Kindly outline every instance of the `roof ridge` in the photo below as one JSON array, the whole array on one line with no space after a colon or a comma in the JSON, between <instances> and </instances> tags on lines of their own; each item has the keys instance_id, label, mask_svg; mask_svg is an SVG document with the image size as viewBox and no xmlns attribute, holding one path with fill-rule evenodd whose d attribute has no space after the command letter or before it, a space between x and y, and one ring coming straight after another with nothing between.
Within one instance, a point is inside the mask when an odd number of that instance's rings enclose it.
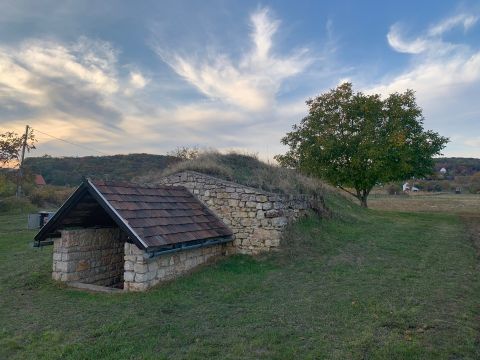
<instances>
[{"instance_id":1,"label":"roof ridge","mask_svg":"<svg viewBox=\"0 0 480 360\"><path fill-rule=\"evenodd\" d=\"M124 181L100 180L102 179L88 179L96 186L109 186L122 187L131 188L154 189L159 189L178 190L182 190L187 188L185 186L177 185L172 185L148 184L141 184L132 182Z\"/></svg>"}]
</instances>

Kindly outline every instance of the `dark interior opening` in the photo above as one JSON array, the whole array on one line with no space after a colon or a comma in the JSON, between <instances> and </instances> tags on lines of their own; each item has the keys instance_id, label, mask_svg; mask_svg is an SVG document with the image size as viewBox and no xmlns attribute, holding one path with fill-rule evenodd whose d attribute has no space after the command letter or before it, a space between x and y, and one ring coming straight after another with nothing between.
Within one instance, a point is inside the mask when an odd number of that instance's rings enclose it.
<instances>
[{"instance_id":1,"label":"dark interior opening","mask_svg":"<svg viewBox=\"0 0 480 360\"><path fill-rule=\"evenodd\" d=\"M124 246L127 236L117 225L107 213L87 191L68 213L61 220L57 228L58 230L81 229L111 229L118 234L110 249L103 238L99 243L99 247L98 252L93 252L93 258L86 258L84 262L97 267L95 271L100 273L93 280L91 276L86 276L78 281L80 282L123 289L124 263ZM105 277L101 277L101 270L105 269ZM60 235L50 234L54 237ZM80 270L79 274L83 274Z\"/></svg>"}]
</instances>

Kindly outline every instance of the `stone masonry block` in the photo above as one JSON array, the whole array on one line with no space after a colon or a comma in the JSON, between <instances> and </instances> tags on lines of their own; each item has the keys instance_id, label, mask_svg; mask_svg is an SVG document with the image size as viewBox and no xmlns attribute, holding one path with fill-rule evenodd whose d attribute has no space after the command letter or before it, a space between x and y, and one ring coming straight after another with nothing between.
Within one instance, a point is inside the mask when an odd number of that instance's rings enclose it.
<instances>
[{"instance_id":1,"label":"stone masonry block","mask_svg":"<svg viewBox=\"0 0 480 360\"><path fill-rule=\"evenodd\" d=\"M148 270L148 265L146 264L141 264L135 263L134 266L134 272L137 273L146 273Z\"/></svg>"}]
</instances>

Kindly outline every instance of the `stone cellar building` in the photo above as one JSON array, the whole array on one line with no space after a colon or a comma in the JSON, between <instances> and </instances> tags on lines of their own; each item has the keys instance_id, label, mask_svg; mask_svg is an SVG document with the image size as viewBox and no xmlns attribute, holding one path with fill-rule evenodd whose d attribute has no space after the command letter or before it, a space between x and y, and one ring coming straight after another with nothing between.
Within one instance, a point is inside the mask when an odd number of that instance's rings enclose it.
<instances>
[{"instance_id":1,"label":"stone cellar building","mask_svg":"<svg viewBox=\"0 0 480 360\"><path fill-rule=\"evenodd\" d=\"M85 180L35 237L35 246L53 245L53 279L75 286L88 284L92 288L105 287L122 289L126 291L144 291L159 283L177 278L198 266L209 262L219 257L235 253L255 254L277 248L280 244L281 231L289 221L305 214L309 207L309 202L303 197L280 196L194 172L183 172L160 180L158 184L141 185L128 183Z\"/></svg>"}]
</instances>

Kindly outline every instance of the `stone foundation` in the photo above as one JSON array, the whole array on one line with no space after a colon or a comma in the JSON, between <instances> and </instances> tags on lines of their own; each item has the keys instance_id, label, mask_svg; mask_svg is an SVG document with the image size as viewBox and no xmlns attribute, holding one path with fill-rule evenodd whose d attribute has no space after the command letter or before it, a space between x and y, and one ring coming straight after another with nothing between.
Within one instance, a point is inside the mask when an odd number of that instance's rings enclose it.
<instances>
[{"instance_id":1,"label":"stone foundation","mask_svg":"<svg viewBox=\"0 0 480 360\"><path fill-rule=\"evenodd\" d=\"M235 236L234 246L230 248L230 252L235 252L247 254L256 254L278 248L280 244L281 233L287 223L305 215L311 207L311 199L305 196L290 196L266 192L192 171L185 171L158 180L157 184L185 186L201 201L222 219L225 224L231 228Z\"/></svg>"},{"instance_id":2,"label":"stone foundation","mask_svg":"<svg viewBox=\"0 0 480 360\"><path fill-rule=\"evenodd\" d=\"M208 262L220 256L224 253L225 245L219 244L206 247L188 250L184 250L176 253L162 255L157 257L148 259L144 257L145 252L133 244L125 243L125 247L124 264L125 268L124 279L124 291L143 291L157 284L165 281L172 280L200 265Z\"/></svg>"},{"instance_id":3,"label":"stone foundation","mask_svg":"<svg viewBox=\"0 0 480 360\"><path fill-rule=\"evenodd\" d=\"M119 228L84 228L86 229L66 230L60 230L61 237L54 239L53 260L53 271L52 276L54 280L62 281L66 282L73 281L105 286L112 286L123 282L124 262L124 246L125 238Z\"/></svg>"}]
</instances>

